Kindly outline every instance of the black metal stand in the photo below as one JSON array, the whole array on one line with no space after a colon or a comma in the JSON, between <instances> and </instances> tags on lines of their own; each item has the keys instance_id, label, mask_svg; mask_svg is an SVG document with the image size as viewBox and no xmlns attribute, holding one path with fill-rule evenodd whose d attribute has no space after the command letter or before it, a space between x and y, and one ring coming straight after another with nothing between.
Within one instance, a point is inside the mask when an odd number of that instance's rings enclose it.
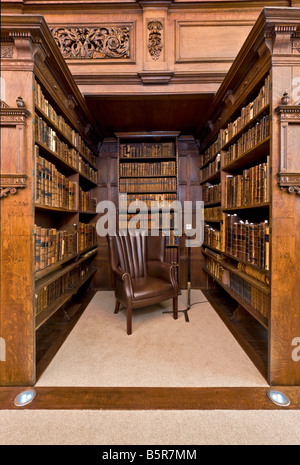
<instances>
[{"instance_id":1,"label":"black metal stand","mask_svg":"<svg viewBox=\"0 0 300 465\"><path fill-rule=\"evenodd\" d=\"M182 310L178 310L178 313L184 313L186 323L187 322L189 322L188 311L190 310L191 304L191 251L189 246L188 249L188 271L187 290L187 306L186 308ZM167 312L162 312L165 313L174 313L171 311L165 311Z\"/></svg>"}]
</instances>

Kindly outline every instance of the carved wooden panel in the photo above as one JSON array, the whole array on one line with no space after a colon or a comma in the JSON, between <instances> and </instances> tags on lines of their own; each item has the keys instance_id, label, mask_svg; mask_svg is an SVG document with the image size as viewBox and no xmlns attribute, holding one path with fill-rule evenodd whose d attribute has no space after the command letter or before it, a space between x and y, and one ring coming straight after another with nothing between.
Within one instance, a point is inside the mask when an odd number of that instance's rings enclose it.
<instances>
[{"instance_id":1,"label":"carved wooden panel","mask_svg":"<svg viewBox=\"0 0 300 465\"><path fill-rule=\"evenodd\" d=\"M64 58L69 59L122 59L124 60L132 58L131 44L132 38L132 25L101 25L96 27L84 26L57 26L51 28L52 34Z\"/></svg>"},{"instance_id":2,"label":"carved wooden panel","mask_svg":"<svg viewBox=\"0 0 300 465\"><path fill-rule=\"evenodd\" d=\"M280 105L276 110L279 115L280 127L280 170L278 174L278 182L281 189L286 188L289 193L295 192L300 195L300 162L299 155L300 133L300 106L290 105Z\"/></svg>"},{"instance_id":3,"label":"carved wooden panel","mask_svg":"<svg viewBox=\"0 0 300 465\"><path fill-rule=\"evenodd\" d=\"M176 24L176 63L195 62L232 62L236 56L241 46L252 26L252 22L244 21L235 22L221 21L178 21Z\"/></svg>"}]
</instances>

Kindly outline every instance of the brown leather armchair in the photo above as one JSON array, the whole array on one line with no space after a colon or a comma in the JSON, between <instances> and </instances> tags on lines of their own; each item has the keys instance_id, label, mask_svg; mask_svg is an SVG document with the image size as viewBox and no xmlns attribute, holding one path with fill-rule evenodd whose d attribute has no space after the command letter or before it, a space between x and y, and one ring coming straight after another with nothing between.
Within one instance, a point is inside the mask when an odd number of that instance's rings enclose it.
<instances>
[{"instance_id":1,"label":"brown leather armchair","mask_svg":"<svg viewBox=\"0 0 300 465\"><path fill-rule=\"evenodd\" d=\"M178 319L178 285L175 274L176 266L163 262L164 257L165 239L163 236L145 236L140 234L136 236L122 236L118 234L115 236L108 236L109 250L111 267L115 278L115 289L116 305L114 313L118 313L121 302L127 308L127 333L129 336L132 332L132 310L138 308L158 303L173 298L173 318Z\"/></svg>"}]
</instances>

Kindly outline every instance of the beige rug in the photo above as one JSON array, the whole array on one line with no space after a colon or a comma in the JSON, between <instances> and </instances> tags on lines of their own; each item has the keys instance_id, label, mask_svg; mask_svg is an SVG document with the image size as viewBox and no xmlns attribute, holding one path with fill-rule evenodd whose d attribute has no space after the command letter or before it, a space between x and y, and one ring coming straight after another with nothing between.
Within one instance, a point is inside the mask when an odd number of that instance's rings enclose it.
<instances>
[{"instance_id":1,"label":"beige rug","mask_svg":"<svg viewBox=\"0 0 300 465\"><path fill-rule=\"evenodd\" d=\"M185 322L184 314L180 312L178 320L173 320L172 315L162 312L171 310L171 301L151 307L135 310L133 314L133 333L130 337L126 333L126 315L124 310L120 310L119 314L114 315L114 293L107 291L101 291L96 294L73 330L37 383L36 386L106 386L175 387L268 386L265 380L239 345L208 302L195 305L189 311L189 323ZM192 290L192 302L207 301L201 291ZM179 309L187 307L184 293L180 298Z\"/></svg>"},{"instance_id":2,"label":"beige rug","mask_svg":"<svg viewBox=\"0 0 300 465\"><path fill-rule=\"evenodd\" d=\"M300 411L233 411L227 410L201 411L70 411L20 410L0 411L0 444L31 445L63 444L102 445L229 445L300 445ZM97 451L98 456L101 462L101 451ZM196 458L200 460L200 450Z\"/></svg>"}]
</instances>

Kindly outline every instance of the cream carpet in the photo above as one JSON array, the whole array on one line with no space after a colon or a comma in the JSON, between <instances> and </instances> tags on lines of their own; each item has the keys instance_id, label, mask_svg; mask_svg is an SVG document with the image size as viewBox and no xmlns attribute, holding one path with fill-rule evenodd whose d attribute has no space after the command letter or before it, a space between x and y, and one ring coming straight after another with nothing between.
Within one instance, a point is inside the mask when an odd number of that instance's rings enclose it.
<instances>
[{"instance_id":1,"label":"cream carpet","mask_svg":"<svg viewBox=\"0 0 300 465\"><path fill-rule=\"evenodd\" d=\"M183 313L179 313L178 321L173 320L172 315L162 312L171 310L171 301L151 307L133 310L133 333L130 337L126 333L126 317L125 310L121 309L118 315L114 315L114 293L109 291L101 291L96 294L61 348L36 384L38 386L98 386L175 387L268 386L265 380L239 345L208 302L192 306L188 313L190 322L186 322ZM207 301L201 291L192 289L192 303ZM186 294L179 297L179 309L186 308Z\"/></svg>"},{"instance_id":2,"label":"cream carpet","mask_svg":"<svg viewBox=\"0 0 300 465\"><path fill-rule=\"evenodd\" d=\"M19 411L11 410L9 411L0 411L0 445L8 445L66 445L217 445L300 445L300 411L233 411L229 410L201 411L65 411L25 410ZM198 463L200 458L198 453ZM101 452L99 456L101 461Z\"/></svg>"}]
</instances>

